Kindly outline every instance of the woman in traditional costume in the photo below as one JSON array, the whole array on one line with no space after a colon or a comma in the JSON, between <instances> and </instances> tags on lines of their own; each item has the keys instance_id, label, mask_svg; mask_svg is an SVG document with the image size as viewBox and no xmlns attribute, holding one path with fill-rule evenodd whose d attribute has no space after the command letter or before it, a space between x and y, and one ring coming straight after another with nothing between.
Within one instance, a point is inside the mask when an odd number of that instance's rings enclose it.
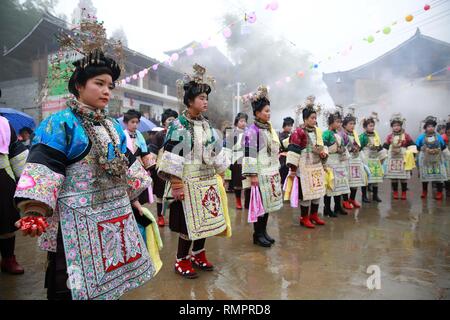
<instances>
[{"instance_id":1,"label":"woman in traditional costume","mask_svg":"<svg viewBox=\"0 0 450 320\"><path fill-rule=\"evenodd\" d=\"M388 152L388 156L385 165L385 178L391 179L393 197L394 201L399 199L398 184L401 183L401 199L406 201L408 187L407 182L411 177L412 171L415 167L415 163L414 154L417 153L417 147L409 134L402 128L405 121L401 114L397 113L391 117L390 124L393 132L387 136L386 141L383 146Z\"/></svg>"},{"instance_id":2,"label":"woman in traditional costume","mask_svg":"<svg viewBox=\"0 0 450 320\"><path fill-rule=\"evenodd\" d=\"M323 140L324 144L328 149L328 156L326 164L327 170L331 171L333 177L332 182L327 188L327 193L324 198L324 202L325 206L324 211L324 216L338 217L338 214L345 215L349 215L342 207L341 196L350 192L348 177L348 154L346 149L348 142L348 137L344 130L342 131L342 114L338 111L328 116L328 121L329 129L323 133ZM334 210L331 210L331 198L333 196L335 205ZM349 206L345 209L351 209Z\"/></svg>"},{"instance_id":3,"label":"woman in traditional costume","mask_svg":"<svg viewBox=\"0 0 450 320\"><path fill-rule=\"evenodd\" d=\"M445 161L447 172L447 176L448 180L445 182L445 186L447 197L450 197L450 156L446 156L446 161ZM446 125L446 131L442 136L442 137L444 141L447 146L447 149L450 150L450 123L449 121Z\"/></svg>"},{"instance_id":4,"label":"woman in traditional costume","mask_svg":"<svg viewBox=\"0 0 450 320\"><path fill-rule=\"evenodd\" d=\"M15 233L17 229L14 223L20 219L20 215L14 203L14 195L16 187L16 180L20 177L28 155L28 150L26 146L19 141L13 128L6 118L0 116L0 243L1 265L1 271L7 273L15 275L24 273L24 269L17 262L14 254L15 248Z\"/></svg>"},{"instance_id":5,"label":"woman in traditional costume","mask_svg":"<svg viewBox=\"0 0 450 320\"><path fill-rule=\"evenodd\" d=\"M230 188L234 190L236 202L236 210L242 210L242 191L243 187L242 162L244 156L243 143L242 143L246 126L247 128L248 115L244 113L238 113L235 119L234 124L234 128L232 131L232 140L227 139L226 135L225 143L230 143L230 146L223 146L228 149L232 149L232 156L230 168L231 172L231 177Z\"/></svg>"},{"instance_id":6,"label":"woman in traditional costume","mask_svg":"<svg viewBox=\"0 0 450 320\"><path fill-rule=\"evenodd\" d=\"M156 197L157 208L158 222L158 226L163 227L167 224L164 218L164 206L163 199L165 187L165 181L159 177L157 173L158 169L157 165L158 163L158 158L162 156L163 148L164 141L171 123L178 117L178 113L174 110L170 109L166 109L163 113L161 117L161 122L164 129L158 132L151 137L149 145L150 153L152 159L151 163L151 175L153 182L153 192Z\"/></svg>"},{"instance_id":7,"label":"woman in traditional costume","mask_svg":"<svg viewBox=\"0 0 450 320\"><path fill-rule=\"evenodd\" d=\"M205 250L206 239L231 230L226 218L227 206L226 194L223 185L223 176L226 169L229 165L228 154L223 150L216 150L218 144L212 127L203 114L208 108L208 97L211 92L211 85L215 82L211 78L205 76L206 69L196 64L194 68L194 76L187 75L184 79L177 82L180 97L187 109L172 123L167 134L162 156L158 164L159 168L158 173L167 183L165 195L168 200L173 200L169 206L170 213L169 224L171 230L179 234L178 248L174 270L177 274L190 279L199 277L192 265L202 270L207 271L215 270L213 264L208 261Z\"/></svg>"},{"instance_id":8,"label":"woman in traditional costume","mask_svg":"<svg viewBox=\"0 0 450 320\"><path fill-rule=\"evenodd\" d=\"M253 240L254 244L264 247L269 247L276 242L267 232L267 226L269 214L280 210L283 202L281 182L281 178L279 172L279 160L278 156L279 152L280 144L278 137L270 122L270 101L268 95L268 91L266 87L260 86L251 101L254 117L254 124L249 127L246 131L244 141L244 155L242 172L247 181L245 185L253 187L256 192L259 192L263 209L262 215L256 217L256 221L248 220L253 222L254 228ZM250 202L252 207L252 199L256 200L251 197ZM249 208L249 215L253 214Z\"/></svg>"},{"instance_id":9,"label":"woman in traditional costume","mask_svg":"<svg viewBox=\"0 0 450 320\"><path fill-rule=\"evenodd\" d=\"M387 156L386 150L383 149L379 135L375 129L376 122L378 122L378 115L374 112L369 118L363 120L363 127L365 132L361 134L359 138L361 145L363 160L369 171L368 185L372 187L373 196L372 200L376 202L382 202L378 195L378 184L383 182L384 173L382 163ZM364 186L362 189L362 201L365 203L371 203L367 196L367 191L368 187Z\"/></svg>"},{"instance_id":10,"label":"woman in traditional costume","mask_svg":"<svg viewBox=\"0 0 450 320\"><path fill-rule=\"evenodd\" d=\"M289 142L289 138L292 132L295 121L292 117L287 117L283 119L283 130L279 133L280 147L280 153L279 157L280 165L280 170L281 182L283 186L286 179L289 174L289 169L286 163Z\"/></svg>"},{"instance_id":11,"label":"woman in traditional costume","mask_svg":"<svg viewBox=\"0 0 450 320\"><path fill-rule=\"evenodd\" d=\"M437 191L435 198L437 200L442 200L443 196L443 183L448 180L445 164L445 158L449 156L449 151L443 139L436 131L437 121L435 117L430 116L425 119L423 129L425 132L418 137L416 144L419 151L418 163L420 176L420 180L422 181L422 193L421 198L426 199L428 192L428 182L436 182Z\"/></svg>"},{"instance_id":12,"label":"woman in traditional costume","mask_svg":"<svg viewBox=\"0 0 450 320\"><path fill-rule=\"evenodd\" d=\"M56 113L44 120L37 130L27 162L18 184L15 196L19 208L25 217L17 223L30 236L40 236L39 244L42 249L49 251L46 281L48 299L54 300L65 299L83 300L90 299L116 299L126 292L143 284L153 277L155 269L137 225L132 206L142 215L142 209L138 200L139 195L151 185L151 178L141 164L127 148L127 139L119 123L108 116L105 110L121 70L116 61L104 55L100 49L96 49L74 63L75 69L69 81L69 91L77 98L67 101L67 109ZM49 227L41 221L46 217Z\"/></svg>"},{"instance_id":13,"label":"woman in traditional costume","mask_svg":"<svg viewBox=\"0 0 450 320\"><path fill-rule=\"evenodd\" d=\"M344 208L360 208L361 204L356 200L357 188L367 186L367 175L364 168L364 164L361 158L360 149L361 151L361 145L358 134L355 130L356 122L356 118L351 112L343 118L343 128L349 140L347 147L347 152L349 153L348 168L350 192L350 195L346 194L343 195L344 202L343 203Z\"/></svg>"},{"instance_id":14,"label":"woman in traditional costume","mask_svg":"<svg viewBox=\"0 0 450 320\"><path fill-rule=\"evenodd\" d=\"M315 225L325 225L325 222L319 216L319 211L320 199L326 194L326 187L324 163L328 157L327 150L323 140L321 129L317 127L317 116L320 111L320 105L315 105L315 97L309 96L305 105L301 106L297 111L298 114L297 119L298 122L301 113L303 120L303 124L294 130L290 137L287 158L287 164L290 168L290 175L299 178L299 195L301 215L300 220L300 224L307 228L315 228Z\"/></svg>"},{"instance_id":15,"label":"woman in traditional costume","mask_svg":"<svg viewBox=\"0 0 450 320\"><path fill-rule=\"evenodd\" d=\"M140 112L136 110L132 109L127 111L124 115L123 121L127 128L124 130L127 140L127 147L136 158L136 159L140 161L143 167L148 170L153 163L144 137L141 132L137 129L139 125L142 116ZM143 205L151 202L149 196L149 190L145 190L139 197L139 202Z\"/></svg>"}]
</instances>

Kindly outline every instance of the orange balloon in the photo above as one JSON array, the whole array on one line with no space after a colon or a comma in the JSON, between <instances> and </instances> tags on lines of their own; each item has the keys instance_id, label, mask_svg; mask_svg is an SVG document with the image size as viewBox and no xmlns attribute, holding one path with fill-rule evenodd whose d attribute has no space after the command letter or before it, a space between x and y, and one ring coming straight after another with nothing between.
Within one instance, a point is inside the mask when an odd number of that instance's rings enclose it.
<instances>
[{"instance_id":1,"label":"orange balloon","mask_svg":"<svg viewBox=\"0 0 450 320\"><path fill-rule=\"evenodd\" d=\"M406 16L405 20L408 22L410 22L415 18L411 15L407 15L409 16Z\"/></svg>"}]
</instances>

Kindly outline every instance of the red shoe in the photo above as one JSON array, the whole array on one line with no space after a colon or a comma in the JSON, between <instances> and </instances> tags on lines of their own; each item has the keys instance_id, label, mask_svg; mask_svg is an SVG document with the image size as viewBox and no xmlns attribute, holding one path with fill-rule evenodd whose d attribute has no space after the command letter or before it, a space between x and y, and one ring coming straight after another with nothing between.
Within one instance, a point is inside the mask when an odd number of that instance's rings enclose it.
<instances>
[{"instance_id":1,"label":"red shoe","mask_svg":"<svg viewBox=\"0 0 450 320\"><path fill-rule=\"evenodd\" d=\"M175 264L175 272L180 275L186 278L190 279L194 279L198 277L198 275L193 268L190 260L189 257L179 260L178 258Z\"/></svg>"},{"instance_id":2,"label":"red shoe","mask_svg":"<svg viewBox=\"0 0 450 320\"><path fill-rule=\"evenodd\" d=\"M314 229L315 227L315 225L311 223L309 216L305 216L307 217L300 217L300 224L307 228Z\"/></svg>"},{"instance_id":3,"label":"red shoe","mask_svg":"<svg viewBox=\"0 0 450 320\"><path fill-rule=\"evenodd\" d=\"M13 275L17 275L24 274L24 270L23 267L18 264L16 260L15 256L14 256L7 258L3 258L1 264L1 271L5 273L8 273Z\"/></svg>"},{"instance_id":4,"label":"red shoe","mask_svg":"<svg viewBox=\"0 0 450 320\"><path fill-rule=\"evenodd\" d=\"M354 209L353 205L349 202L351 201L343 201L343 203L342 203L344 208L348 210Z\"/></svg>"},{"instance_id":5,"label":"red shoe","mask_svg":"<svg viewBox=\"0 0 450 320\"><path fill-rule=\"evenodd\" d=\"M158 216L158 218L157 223L159 227L164 227L165 225L165 220L163 216Z\"/></svg>"},{"instance_id":6,"label":"red shoe","mask_svg":"<svg viewBox=\"0 0 450 320\"><path fill-rule=\"evenodd\" d=\"M318 213L315 213L310 215L310 221L311 221L317 225L325 225L325 221L321 220L319 217Z\"/></svg>"},{"instance_id":7,"label":"red shoe","mask_svg":"<svg viewBox=\"0 0 450 320\"><path fill-rule=\"evenodd\" d=\"M421 197L423 199L425 199L427 196L427 192L422 192Z\"/></svg>"},{"instance_id":8,"label":"red shoe","mask_svg":"<svg viewBox=\"0 0 450 320\"><path fill-rule=\"evenodd\" d=\"M241 198L236 198L236 209L238 210L242 210L242 205Z\"/></svg>"},{"instance_id":9,"label":"red shoe","mask_svg":"<svg viewBox=\"0 0 450 320\"><path fill-rule=\"evenodd\" d=\"M401 200L407 200L407 192L402 192L401 196Z\"/></svg>"},{"instance_id":10,"label":"red shoe","mask_svg":"<svg viewBox=\"0 0 450 320\"><path fill-rule=\"evenodd\" d=\"M393 194L393 199L398 200L399 199L399 195L398 191L394 191Z\"/></svg>"},{"instance_id":11,"label":"red shoe","mask_svg":"<svg viewBox=\"0 0 450 320\"><path fill-rule=\"evenodd\" d=\"M436 195L435 199L438 200L442 200L443 198L443 193L441 192L437 192Z\"/></svg>"},{"instance_id":12,"label":"red shoe","mask_svg":"<svg viewBox=\"0 0 450 320\"><path fill-rule=\"evenodd\" d=\"M361 208L361 205L358 201L350 199L349 202L352 204L354 208Z\"/></svg>"},{"instance_id":13,"label":"red shoe","mask_svg":"<svg viewBox=\"0 0 450 320\"><path fill-rule=\"evenodd\" d=\"M214 266L207 260L205 250L203 249L202 251L194 255L194 253L191 257L191 260L195 266L199 268L204 271L212 271L214 270Z\"/></svg>"}]
</instances>

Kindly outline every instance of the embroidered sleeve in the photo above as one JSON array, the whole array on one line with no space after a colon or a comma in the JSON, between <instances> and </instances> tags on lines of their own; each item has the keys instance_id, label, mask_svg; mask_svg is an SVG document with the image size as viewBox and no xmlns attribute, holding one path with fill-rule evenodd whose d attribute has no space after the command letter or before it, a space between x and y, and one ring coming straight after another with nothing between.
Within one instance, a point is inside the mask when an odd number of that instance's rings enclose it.
<instances>
[{"instance_id":1,"label":"embroidered sleeve","mask_svg":"<svg viewBox=\"0 0 450 320\"><path fill-rule=\"evenodd\" d=\"M412 138L409 134L405 133L405 147L407 148L411 146L415 145L415 144Z\"/></svg>"},{"instance_id":2,"label":"embroidered sleeve","mask_svg":"<svg viewBox=\"0 0 450 320\"><path fill-rule=\"evenodd\" d=\"M52 215L56 207L59 192L65 178L66 167L68 160L66 151L70 149L67 143L70 134L66 130L65 122L56 116L51 116L42 122L36 131L32 146L26 163L17 185L15 199L19 209L23 212L30 201L36 201L46 206L48 216Z\"/></svg>"},{"instance_id":3,"label":"embroidered sleeve","mask_svg":"<svg viewBox=\"0 0 450 320\"><path fill-rule=\"evenodd\" d=\"M361 149L363 149L367 146L368 142L368 138L366 134L362 133L359 137L361 145Z\"/></svg>"},{"instance_id":4,"label":"embroidered sleeve","mask_svg":"<svg viewBox=\"0 0 450 320\"><path fill-rule=\"evenodd\" d=\"M323 133L323 141L325 146L329 147L335 144L336 140L335 142L334 132L330 130L328 130Z\"/></svg>"},{"instance_id":5,"label":"embroidered sleeve","mask_svg":"<svg viewBox=\"0 0 450 320\"><path fill-rule=\"evenodd\" d=\"M447 147L447 146L443 138L441 137L443 136L437 135L441 150L445 150Z\"/></svg>"},{"instance_id":6,"label":"embroidered sleeve","mask_svg":"<svg viewBox=\"0 0 450 320\"><path fill-rule=\"evenodd\" d=\"M421 134L417 139L416 141L417 149L420 150L421 150L422 147L424 143L425 134Z\"/></svg>"},{"instance_id":7,"label":"embroidered sleeve","mask_svg":"<svg viewBox=\"0 0 450 320\"><path fill-rule=\"evenodd\" d=\"M11 135L8 158L13 171L16 178L19 178L22 172L26 162L29 153L27 148L18 140L14 129L10 125Z\"/></svg>"},{"instance_id":8,"label":"embroidered sleeve","mask_svg":"<svg viewBox=\"0 0 450 320\"><path fill-rule=\"evenodd\" d=\"M165 180L170 180L171 176L174 176L180 179L182 179L185 161L184 154L184 149L188 148L189 152L192 147L187 145L187 131L178 119L173 121L167 134L163 147L163 152L162 156L158 161L158 175Z\"/></svg>"},{"instance_id":9,"label":"embroidered sleeve","mask_svg":"<svg viewBox=\"0 0 450 320\"><path fill-rule=\"evenodd\" d=\"M308 142L308 138L304 130L298 127L292 134L289 139L288 151L287 156L287 160L286 162L288 166L292 166L297 167L299 166L301 152L306 148Z\"/></svg>"},{"instance_id":10,"label":"embroidered sleeve","mask_svg":"<svg viewBox=\"0 0 450 320\"><path fill-rule=\"evenodd\" d=\"M393 136L392 134L389 134L386 139L385 143L383 144L383 148L387 150L388 150L391 144L392 144Z\"/></svg>"},{"instance_id":11,"label":"embroidered sleeve","mask_svg":"<svg viewBox=\"0 0 450 320\"><path fill-rule=\"evenodd\" d=\"M152 180L150 175L144 168L139 161L134 161L129 168L127 172L127 176L128 192L129 196L132 201L139 197L142 192L150 187Z\"/></svg>"}]
</instances>

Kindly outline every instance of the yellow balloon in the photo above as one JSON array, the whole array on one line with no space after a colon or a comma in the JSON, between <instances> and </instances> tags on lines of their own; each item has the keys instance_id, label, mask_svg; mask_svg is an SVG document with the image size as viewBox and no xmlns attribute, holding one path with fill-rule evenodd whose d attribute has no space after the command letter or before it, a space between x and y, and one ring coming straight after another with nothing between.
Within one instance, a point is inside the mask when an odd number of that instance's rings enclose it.
<instances>
[{"instance_id":1,"label":"yellow balloon","mask_svg":"<svg viewBox=\"0 0 450 320\"><path fill-rule=\"evenodd\" d=\"M406 16L405 20L408 22L410 22L415 18L411 15L407 15L409 16Z\"/></svg>"}]
</instances>

